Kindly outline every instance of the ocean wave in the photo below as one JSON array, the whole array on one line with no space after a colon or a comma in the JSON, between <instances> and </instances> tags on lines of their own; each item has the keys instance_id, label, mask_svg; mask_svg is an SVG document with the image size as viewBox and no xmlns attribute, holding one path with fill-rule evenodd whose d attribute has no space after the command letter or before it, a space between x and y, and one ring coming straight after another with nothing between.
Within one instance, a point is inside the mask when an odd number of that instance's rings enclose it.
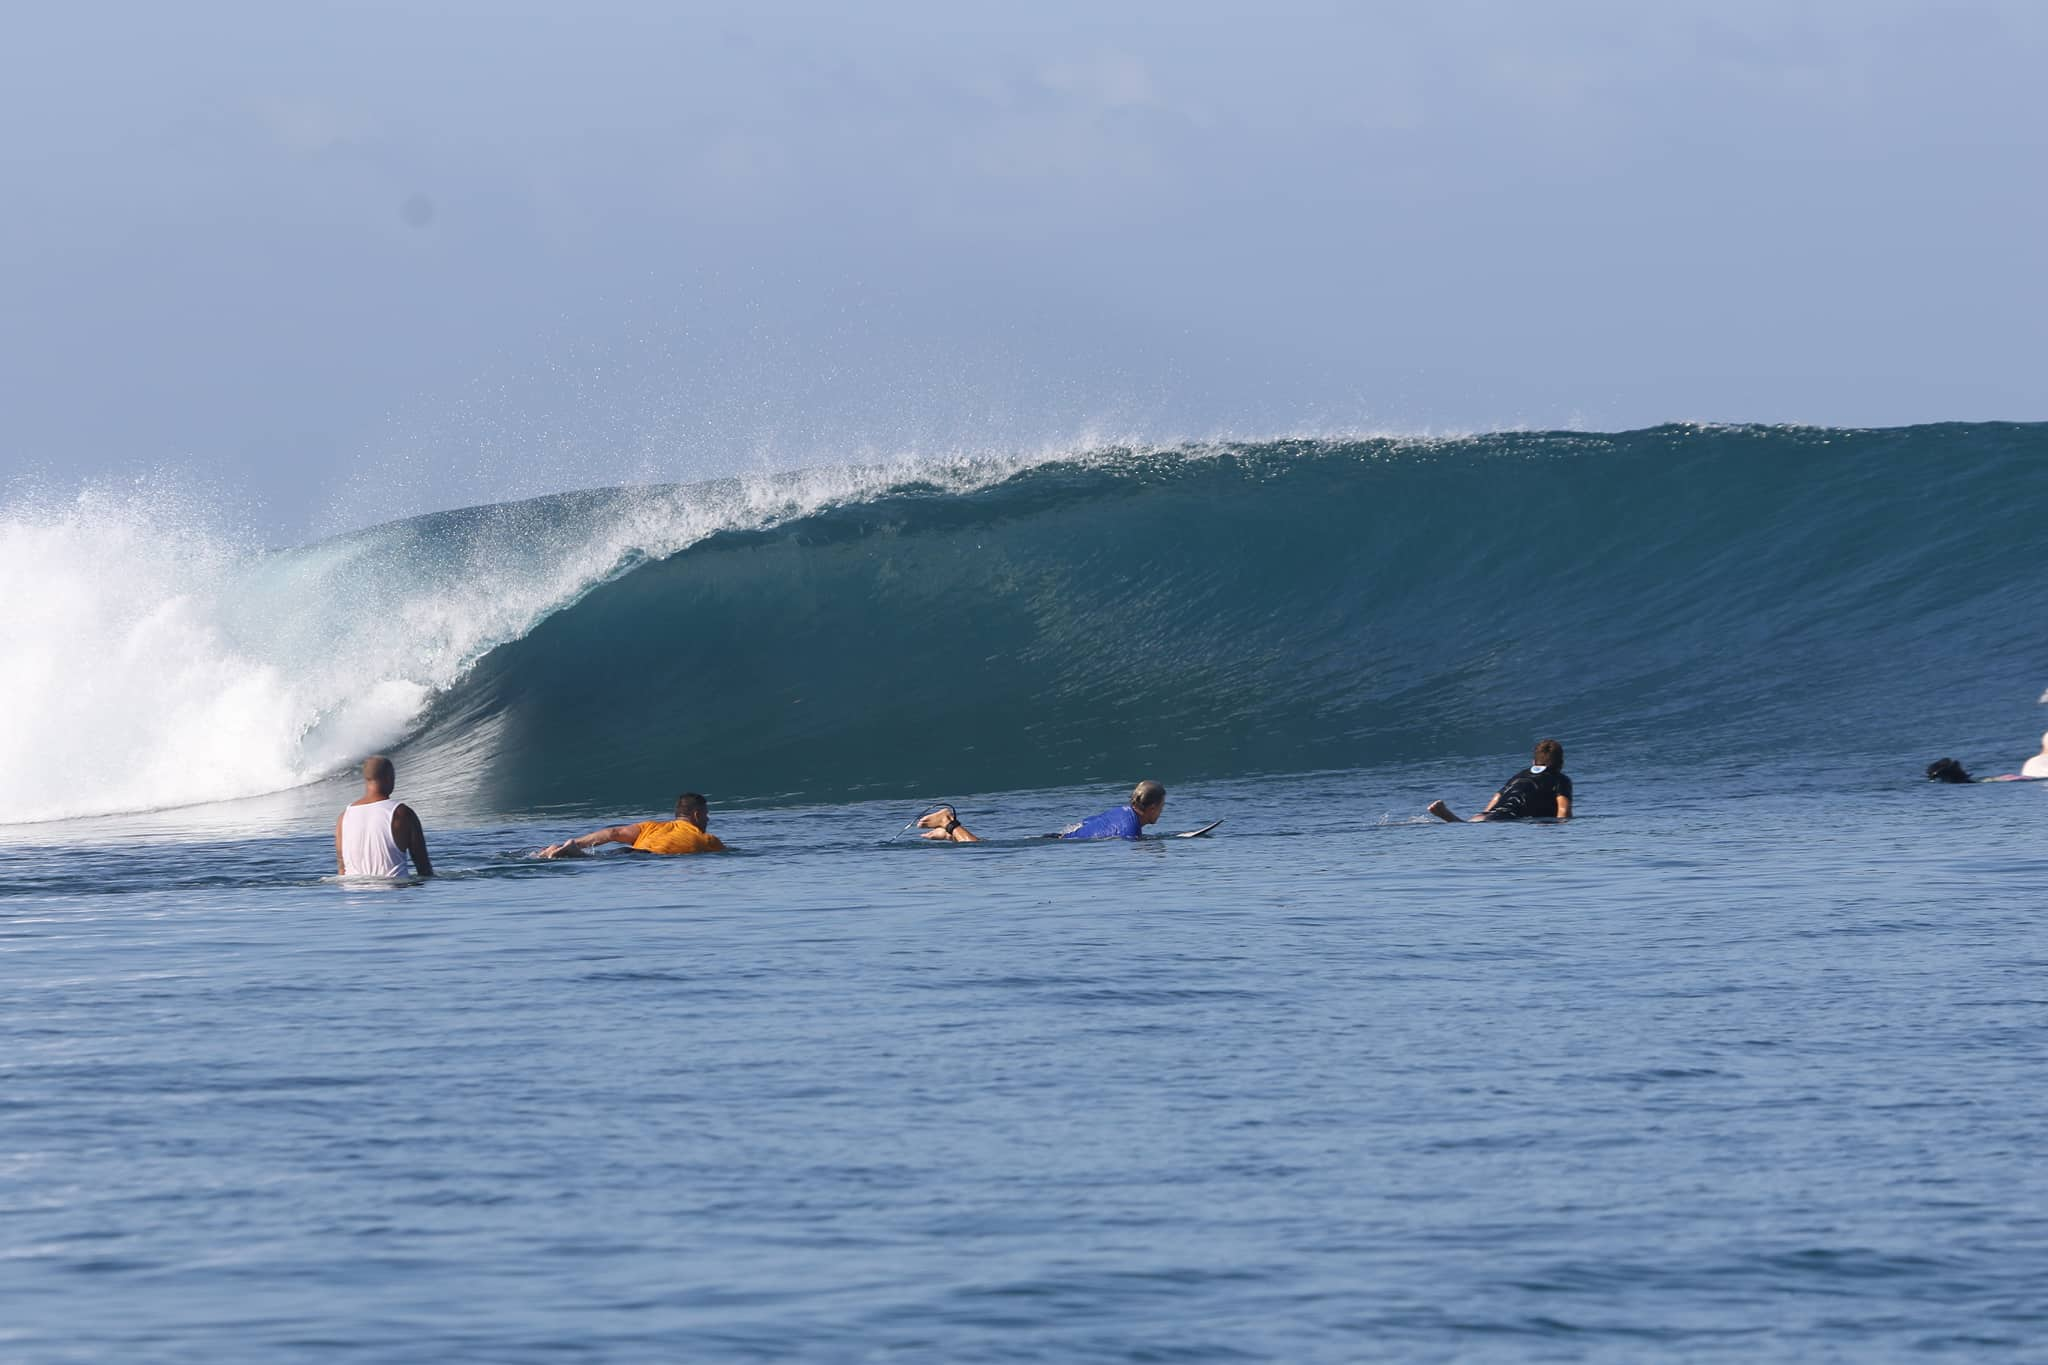
<instances>
[{"instance_id":1,"label":"ocean wave","mask_svg":"<svg viewBox=\"0 0 2048 1365\"><path fill-rule=\"evenodd\" d=\"M2048 589L2033 521L2048 475L2048 426L1964 424L1880 431L1686 426L1620 434L1508 433L1444 440L1301 440L859 467L684 486L600 490L435 514L280 553L255 550L140 495L0 512L0 702L17 723L0 738L0 822L181 805L278 790L327 776L366 750L401 744L408 773L463 787L498 809L618 800L637 807L687 784L732 797L808 799L1349 767L1447 754L1514 754L1540 733L1678 761L1882 746L1941 706L1966 730L2040 691L2041 652L2030 632Z\"/></svg>"}]
</instances>

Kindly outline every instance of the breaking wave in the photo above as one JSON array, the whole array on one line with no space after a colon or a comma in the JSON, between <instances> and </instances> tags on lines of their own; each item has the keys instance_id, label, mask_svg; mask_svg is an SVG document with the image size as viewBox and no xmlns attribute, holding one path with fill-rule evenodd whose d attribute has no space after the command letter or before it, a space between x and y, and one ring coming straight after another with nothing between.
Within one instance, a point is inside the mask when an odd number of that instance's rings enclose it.
<instances>
[{"instance_id":1,"label":"breaking wave","mask_svg":"<svg viewBox=\"0 0 2048 1365\"><path fill-rule=\"evenodd\" d=\"M2036 626L2048 594L2037 516L2048 488L2048 426L1986 423L1880 430L1674 426L1624 434L1510 433L1449 440L1299 440L852 468L693 485L603 490L434 514L291 550L263 551L206 528L193 510L135 494L0 511L1 823L212 802L311 783L371 749L400 745L409 787L459 788L501 811L556 803L644 805L687 785L735 798L808 800L1339 768L1521 750L1540 731L1565 735L1575 751L1694 762L1798 754L1820 762L1981 736L2025 740L2046 662Z\"/></svg>"}]
</instances>

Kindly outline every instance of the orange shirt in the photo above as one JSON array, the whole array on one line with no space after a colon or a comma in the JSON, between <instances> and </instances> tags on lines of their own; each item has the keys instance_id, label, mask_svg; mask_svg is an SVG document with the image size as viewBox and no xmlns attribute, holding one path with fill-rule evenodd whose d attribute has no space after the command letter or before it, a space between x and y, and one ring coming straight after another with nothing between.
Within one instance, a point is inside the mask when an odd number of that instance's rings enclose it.
<instances>
[{"instance_id":1,"label":"orange shirt","mask_svg":"<svg viewBox=\"0 0 2048 1365\"><path fill-rule=\"evenodd\" d=\"M635 850L667 855L725 851L725 847L719 839L707 833L691 822L680 818L661 822L644 822L632 846Z\"/></svg>"}]
</instances>

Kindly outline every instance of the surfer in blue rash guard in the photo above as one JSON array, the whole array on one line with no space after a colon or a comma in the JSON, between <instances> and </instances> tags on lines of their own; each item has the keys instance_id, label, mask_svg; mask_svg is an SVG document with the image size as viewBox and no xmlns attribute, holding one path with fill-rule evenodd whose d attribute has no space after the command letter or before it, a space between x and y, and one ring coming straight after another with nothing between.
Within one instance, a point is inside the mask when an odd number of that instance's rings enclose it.
<instances>
[{"instance_id":1,"label":"surfer in blue rash guard","mask_svg":"<svg viewBox=\"0 0 2048 1365\"><path fill-rule=\"evenodd\" d=\"M1167 790L1157 781L1147 780L1137 784L1127 804L1079 822L1054 836L1065 840L1142 839L1145 827L1155 824L1163 813ZM919 819L918 826L926 830L921 838L956 842L980 842L979 838L961 824L952 806L942 806Z\"/></svg>"},{"instance_id":2,"label":"surfer in blue rash guard","mask_svg":"<svg viewBox=\"0 0 2048 1365\"><path fill-rule=\"evenodd\" d=\"M1572 812L1573 789L1571 779L1563 773L1564 751L1561 743L1553 739L1544 739L1535 746L1531 765L1508 779L1488 802L1485 808L1472 818L1473 823L1538 818L1570 819ZM1428 813L1448 822L1462 822L1441 799L1427 806Z\"/></svg>"}]
</instances>

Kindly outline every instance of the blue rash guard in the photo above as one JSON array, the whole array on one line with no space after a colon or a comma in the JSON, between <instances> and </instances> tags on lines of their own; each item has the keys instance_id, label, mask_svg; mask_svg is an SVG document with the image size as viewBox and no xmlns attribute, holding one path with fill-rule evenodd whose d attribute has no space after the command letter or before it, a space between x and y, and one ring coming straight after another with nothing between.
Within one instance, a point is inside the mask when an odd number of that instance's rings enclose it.
<instances>
[{"instance_id":1,"label":"blue rash guard","mask_svg":"<svg viewBox=\"0 0 2048 1365\"><path fill-rule=\"evenodd\" d=\"M1059 837L1068 840L1116 839L1136 839L1142 837L1142 825L1136 811L1127 805L1087 819L1062 832Z\"/></svg>"}]
</instances>

